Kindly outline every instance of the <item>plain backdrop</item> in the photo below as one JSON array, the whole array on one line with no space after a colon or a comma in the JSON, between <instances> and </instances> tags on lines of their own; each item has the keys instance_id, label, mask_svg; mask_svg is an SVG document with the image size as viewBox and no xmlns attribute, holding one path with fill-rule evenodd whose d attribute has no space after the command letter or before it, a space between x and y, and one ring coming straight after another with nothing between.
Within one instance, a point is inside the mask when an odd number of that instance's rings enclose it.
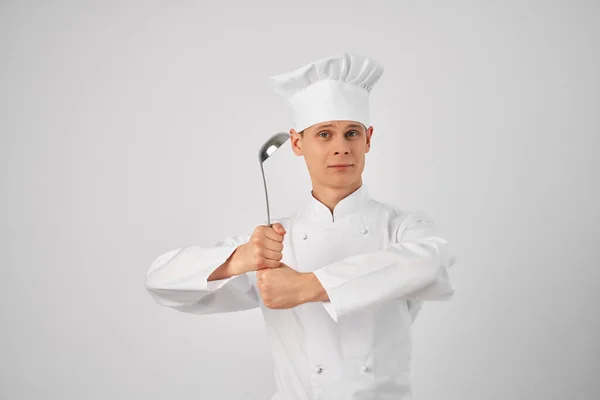
<instances>
[{"instance_id":1,"label":"plain backdrop","mask_svg":"<svg viewBox=\"0 0 600 400\"><path fill-rule=\"evenodd\" d=\"M211 246L228 235L247 234L266 217L264 190L257 157L259 146L273 133L290 130L291 116L285 101L274 92L268 78L345 50L367 55L384 65L385 73L371 93L373 137L363 177L372 197L408 210L422 210L438 222L457 251L457 263L450 269L456 296L449 302L426 302L413 328L413 391L415 400L594 399L600 398L599 249L600 57L599 2L590 1L259 1L180 1L56 2L0 1L0 109L2 201L0 300L0 399L269 399L275 389L268 343L259 309L201 317L158 306L144 289L146 274L154 258L172 249L190 245ZM311 187L303 158L293 155L289 143L264 164L273 216L286 216L307 201Z\"/></svg>"}]
</instances>

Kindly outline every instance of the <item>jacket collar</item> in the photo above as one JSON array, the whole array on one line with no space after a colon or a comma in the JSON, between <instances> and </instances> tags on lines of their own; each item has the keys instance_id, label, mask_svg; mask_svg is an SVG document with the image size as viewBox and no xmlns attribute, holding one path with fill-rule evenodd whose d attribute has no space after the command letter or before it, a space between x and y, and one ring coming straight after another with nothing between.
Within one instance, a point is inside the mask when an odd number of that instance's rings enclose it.
<instances>
[{"instance_id":1,"label":"jacket collar","mask_svg":"<svg viewBox=\"0 0 600 400\"><path fill-rule=\"evenodd\" d=\"M308 213L311 219L326 224L334 224L345 216L356 212L366 207L370 199L367 187L366 187L364 183L359 188L339 201L334 208L333 215L329 208L314 197L311 189L308 209Z\"/></svg>"}]
</instances>

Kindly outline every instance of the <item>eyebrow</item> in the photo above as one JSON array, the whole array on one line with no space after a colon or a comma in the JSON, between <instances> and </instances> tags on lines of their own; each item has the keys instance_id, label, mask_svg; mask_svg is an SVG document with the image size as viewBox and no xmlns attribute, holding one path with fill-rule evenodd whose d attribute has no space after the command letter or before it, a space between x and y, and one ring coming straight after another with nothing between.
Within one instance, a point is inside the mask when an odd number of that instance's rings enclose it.
<instances>
[{"instance_id":1,"label":"eyebrow","mask_svg":"<svg viewBox=\"0 0 600 400\"><path fill-rule=\"evenodd\" d=\"M344 128L361 128L362 126L363 125L357 124L349 124ZM319 129L328 127L332 127L335 125L333 124L329 123L327 124L321 125L316 128Z\"/></svg>"}]
</instances>

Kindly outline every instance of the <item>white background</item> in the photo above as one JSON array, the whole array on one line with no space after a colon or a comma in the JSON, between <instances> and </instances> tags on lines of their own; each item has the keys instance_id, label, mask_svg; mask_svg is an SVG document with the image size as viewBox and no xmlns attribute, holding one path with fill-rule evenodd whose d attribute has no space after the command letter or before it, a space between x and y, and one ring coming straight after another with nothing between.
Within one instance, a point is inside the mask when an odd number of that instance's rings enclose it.
<instances>
[{"instance_id":1,"label":"white background","mask_svg":"<svg viewBox=\"0 0 600 400\"><path fill-rule=\"evenodd\" d=\"M264 140L277 131L289 131L291 120L285 101L273 92L268 77L346 50L366 55L385 65L385 73L371 93L374 134L363 177L372 197L408 210L422 209L441 225L457 251L458 260L451 271L456 296L449 302L426 302L414 328L413 392L415 400L596 399L600 396L599 256L600 40L598 1L499 1L260 1L225 2L191 1L48 2L0 1L0 112L2 191L0 307L0 399L268 399L274 391L269 349L260 310L198 317L158 306L144 290L145 275L154 258L171 249L192 245L211 246L228 235L246 234L267 215L257 152ZM308 199L311 184L302 158L294 156L287 144L265 164L273 216L286 216Z\"/></svg>"}]
</instances>

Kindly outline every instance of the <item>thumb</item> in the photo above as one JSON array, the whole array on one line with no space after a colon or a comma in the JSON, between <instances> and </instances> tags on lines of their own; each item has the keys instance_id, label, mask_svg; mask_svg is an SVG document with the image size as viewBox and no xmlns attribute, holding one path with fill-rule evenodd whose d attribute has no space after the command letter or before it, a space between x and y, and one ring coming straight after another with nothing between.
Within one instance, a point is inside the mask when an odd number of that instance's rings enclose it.
<instances>
[{"instance_id":1,"label":"thumb","mask_svg":"<svg viewBox=\"0 0 600 400\"><path fill-rule=\"evenodd\" d=\"M284 235L286 232L283 226L279 223L276 223L272 225L273 229L279 234Z\"/></svg>"}]
</instances>

